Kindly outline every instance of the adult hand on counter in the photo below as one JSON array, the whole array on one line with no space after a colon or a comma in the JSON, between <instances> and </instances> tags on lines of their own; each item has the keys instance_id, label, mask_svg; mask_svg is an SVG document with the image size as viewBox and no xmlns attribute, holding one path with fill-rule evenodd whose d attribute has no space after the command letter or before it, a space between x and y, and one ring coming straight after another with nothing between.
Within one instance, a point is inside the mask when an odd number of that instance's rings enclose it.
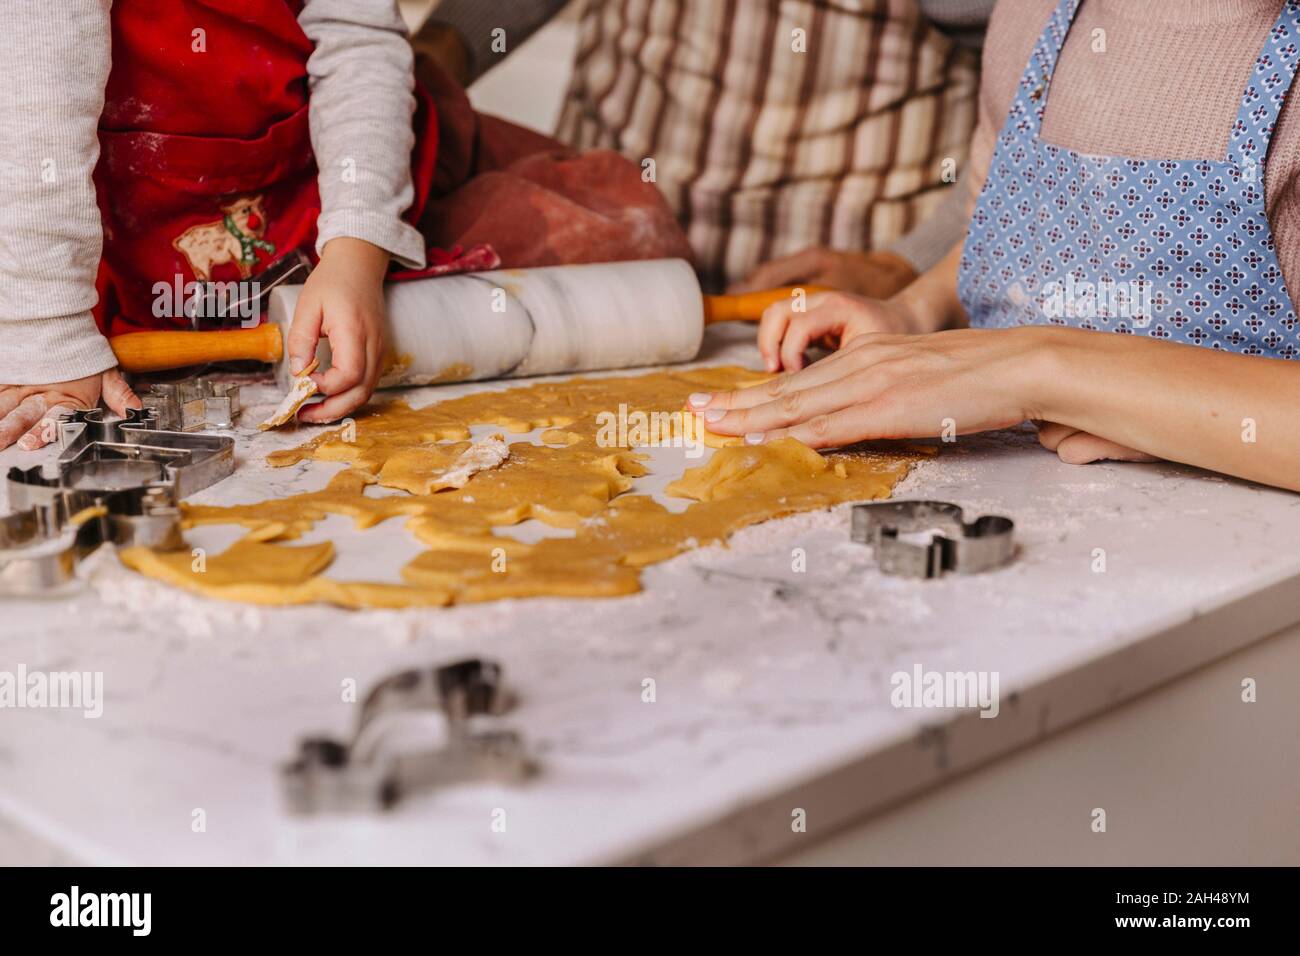
<instances>
[{"instance_id":1,"label":"adult hand on counter","mask_svg":"<svg viewBox=\"0 0 1300 956\"><path fill-rule=\"evenodd\" d=\"M842 348L860 335L874 333L904 334L922 331L919 318L909 306L901 302L868 299L840 292L822 292L808 297L803 310L797 310L795 301L784 299L769 306L762 315L757 334L757 343L768 372L781 370L796 371L804 367L804 352L813 344L824 342L829 348Z\"/></svg>"},{"instance_id":2,"label":"adult hand on counter","mask_svg":"<svg viewBox=\"0 0 1300 956\"><path fill-rule=\"evenodd\" d=\"M815 448L836 447L867 439L933 437L943 433L949 418L959 435L1010 426L1033 417L1031 405L1043 347L1041 329L956 330L925 335L859 334L835 354L802 371L781 376L763 385L713 396L692 396L692 409L703 412L708 429L720 434L744 435L751 444L792 436ZM1080 464L1103 460L1149 462L1161 459L1068 425L1039 421L1039 441L1067 463Z\"/></svg>"},{"instance_id":3,"label":"adult hand on counter","mask_svg":"<svg viewBox=\"0 0 1300 956\"><path fill-rule=\"evenodd\" d=\"M917 278L917 273L909 262L896 254L880 251L863 252L834 250L824 247L812 247L801 252L765 263L754 270L744 279L731 285L726 291L732 295L804 283L831 287L837 290L872 298L884 299L893 295Z\"/></svg>"},{"instance_id":4,"label":"adult hand on counter","mask_svg":"<svg viewBox=\"0 0 1300 956\"><path fill-rule=\"evenodd\" d=\"M311 363L320 337L329 338L332 367L311 376L327 400L303 408L298 415L301 421L323 423L341 419L362 406L371 397L381 373L385 346L385 308L383 285L389 262L389 252L369 242L349 237L338 237L325 244L319 264L309 276L298 299L287 341L293 375Z\"/></svg>"},{"instance_id":5,"label":"adult hand on counter","mask_svg":"<svg viewBox=\"0 0 1300 956\"><path fill-rule=\"evenodd\" d=\"M1049 450L1055 451L1063 462L1070 464L1084 464L1105 460L1136 462L1153 462L1162 460L1157 457L1072 427L1050 422L1036 422L1040 443Z\"/></svg>"},{"instance_id":6,"label":"adult hand on counter","mask_svg":"<svg viewBox=\"0 0 1300 956\"><path fill-rule=\"evenodd\" d=\"M945 433L949 419L958 434L1008 427L1037 416L1026 400L1038 354L1035 328L990 331L965 329L916 335L865 333L856 335L837 352L804 369L776 377L769 382L733 392L691 396L691 410L702 413L708 430L724 435L743 435L751 445L792 436L814 448L838 447L866 439L932 437Z\"/></svg>"},{"instance_id":7,"label":"adult hand on counter","mask_svg":"<svg viewBox=\"0 0 1300 956\"><path fill-rule=\"evenodd\" d=\"M56 439L54 424L62 411L95 408L101 399L116 415L125 415L128 408L139 408L142 404L116 367L76 380L45 385L0 385L0 450L16 443L22 450L35 450Z\"/></svg>"}]
</instances>

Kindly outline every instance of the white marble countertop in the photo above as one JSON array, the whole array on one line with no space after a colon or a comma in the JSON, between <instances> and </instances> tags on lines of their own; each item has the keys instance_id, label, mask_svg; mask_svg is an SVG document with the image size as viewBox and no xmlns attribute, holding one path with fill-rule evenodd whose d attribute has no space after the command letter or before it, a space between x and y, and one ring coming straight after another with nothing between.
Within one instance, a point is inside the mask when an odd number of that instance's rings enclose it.
<instances>
[{"instance_id":1,"label":"white marble countertop","mask_svg":"<svg viewBox=\"0 0 1300 956\"><path fill-rule=\"evenodd\" d=\"M956 501L971 513L1003 513L1015 519L1022 553L1012 566L986 575L923 582L882 576L863 547L847 541L847 508L770 522L739 533L728 548L705 548L646 570L643 594L611 600L538 599L430 610L349 612L323 607L268 609L211 602L138 578L101 551L86 589L70 598L0 604L0 670L102 671L105 691L102 718L56 709L0 709L0 856L90 862L175 864L731 862L760 860L1159 684L1300 619L1300 497L1171 465L1065 466L1022 433L963 438L917 468L896 494ZM391 671L470 656L498 659L522 700L505 723L522 731L541 761L542 773L525 786L465 785L413 797L385 815L294 820L280 809L277 768L304 734L347 735L357 715L339 689L348 678L364 690ZM275 471L262 462L263 453L306 437L250 431L276 398L268 388L246 396L237 474L196 499L227 504L322 486L335 467L318 462ZM890 676L919 666L928 671L997 671L1002 695L1000 715L892 707ZM315 534L333 536L342 554L332 574L389 578L419 549L396 521L361 534L332 517ZM744 330L709 335L704 362L757 362ZM191 542L213 547L233 537L228 528L191 530ZM413 405L462 393L460 386L410 391ZM807 811L807 833L791 832L794 809ZM807 571L791 570L795 547L807 551ZM656 700L641 701L646 678L655 680ZM672 475L662 473L639 489L653 491ZM1098 548L1105 550L1106 571L1093 571ZM12 449L0 455L4 467L21 459Z\"/></svg>"}]
</instances>

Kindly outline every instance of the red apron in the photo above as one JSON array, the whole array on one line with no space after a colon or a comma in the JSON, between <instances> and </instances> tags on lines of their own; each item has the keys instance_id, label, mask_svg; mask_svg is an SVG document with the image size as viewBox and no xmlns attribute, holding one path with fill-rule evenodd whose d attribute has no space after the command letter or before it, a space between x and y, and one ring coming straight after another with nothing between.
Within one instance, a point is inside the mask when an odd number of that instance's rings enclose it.
<instances>
[{"instance_id":1,"label":"red apron","mask_svg":"<svg viewBox=\"0 0 1300 956\"><path fill-rule=\"evenodd\" d=\"M100 126L101 157L94 175L105 234L95 314L101 329L110 335L150 328L188 328L183 302L193 281L229 282L248 278L295 249L313 256L320 202L309 129L307 60L314 47L297 23L303 0L115 0L112 6L112 63ZM475 113L464 92L432 63L417 61L415 144L412 154L413 205L404 215L430 243L425 270L389 272L392 280L495 268L690 256L688 244L658 188L642 179L640 166L605 149L577 154L548 137ZM161 282L170 292L155 295Z\"/></svg>"},{"instance_id":2,"label":"red apron","mask_svg":"<svg viewBox=\"0 0 1300 956\"><path fill-rule=\"evenodd\" d=\"M97 322L107 335L149 328L188 327L179 306L155 316L156 283L245 280L294 248L313 254L320 201L309 131L307 61L314 47L297 22L302 0L117 0L112 5L112 65L100 127L101 158L94 174L104 230L104 247L98 281ZM404 218L416 224L424 211L433 181L438 137L435 112L429 94L417 85L416 142L412 157L415 202Z\"/></svg>"}]
</instances>

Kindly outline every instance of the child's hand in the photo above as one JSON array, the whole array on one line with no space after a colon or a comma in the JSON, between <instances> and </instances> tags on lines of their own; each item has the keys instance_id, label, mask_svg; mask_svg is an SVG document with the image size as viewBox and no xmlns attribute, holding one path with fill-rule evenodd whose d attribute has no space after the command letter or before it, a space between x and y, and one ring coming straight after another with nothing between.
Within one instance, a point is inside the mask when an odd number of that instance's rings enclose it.
<instances>
[{"instance_id":1,"label":"child's hand","mask_svg":"<svg viewBox=\"0 0 1300 956\"><path fill-rule=\"evenodd\" d=\"M78 380L46 385L0 385L0 450L16 443L22 450L33 450L44 446L58 437L54 425L61 412L96 407L102 395L106 405L117 415L125 415L128 408L140 408L142 403L117 369L113 368Z\"/></svg>"},{"instance_id":2,"label":"child's hand","mask_svg":"<svg viewBox=\"0 0 1300 956\"><path fill-rule=\"evenodd\" d=\"M307 422L329 422L342 418L363 405L370 398L380 375L385 346L385 307L382 284L389 264L389 253L371 243L348 237L338 237L325 244L319 264L304 283L287 340L292 372L296 373L311 363L320 336L328 337L331 350L331 368L311 375L323 394L329 397L323 402L303 408L298 417Z\"/></svg>"},{"instance_id":3,"label":"child's hand","mask_svg":"<svg viewBox=\"0 0 1300 956\"><path fill-rule=\"evenodd\" d=\"M826 292L808 296L805 311L795 311L793 302L784 300L768 307L760 322L757 343L768 371L797 371L804 367L804 352L812 344L826 338L832 347L842 348L857 336L866 333L910 334L921 331L911 310L900 302L869 299L838 292Z\"/></svg>"}]
</instances>

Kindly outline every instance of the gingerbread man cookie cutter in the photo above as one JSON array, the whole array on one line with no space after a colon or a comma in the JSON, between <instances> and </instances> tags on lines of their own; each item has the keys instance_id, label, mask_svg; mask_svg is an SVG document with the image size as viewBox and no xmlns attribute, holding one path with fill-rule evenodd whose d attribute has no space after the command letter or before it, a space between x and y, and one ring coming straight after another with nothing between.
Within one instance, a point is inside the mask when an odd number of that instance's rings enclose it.
<instances>
[{"instance_id":1,"label":"gingerbread man cookie cutter","mask_svg":"<svg viewBox=\"0 0 1300 956\"><path fill-rule=\"evenodd\" d=\"M418 791L466 782L523 782L538 770L518 732L499 728L479 729L473 719L503 715L514 705L514 696L504 684L501 665L490 661L470 659L434 668L408 670L387 677L372 689L361 708L356 729L349 742L323 737L302 738L296 756L280 769L286 808L295 815L381 811L392 808L401 798ZM441 747L412 750L396 744L398 717L440 714L446 729Z\"/></svg>"},{"instance_id":2,"label":"gingerbread man cookie cutter","mask_svg":"<svg viewBox=\"0 0 1300 956\"><path fill-rule=\"evenodd\" d=\"M937 578L946 573L976 574L1004 566L1015 558L1014 523L1002 515L984 515L969 523L964 522L963 509L955 504L937 501L914 500L864 503L853 506L850 536L853 541L871 546L875 562L884 573L924 579ZM928 540L919 539L928 532Z\"/></svg>"}]
</instances>

